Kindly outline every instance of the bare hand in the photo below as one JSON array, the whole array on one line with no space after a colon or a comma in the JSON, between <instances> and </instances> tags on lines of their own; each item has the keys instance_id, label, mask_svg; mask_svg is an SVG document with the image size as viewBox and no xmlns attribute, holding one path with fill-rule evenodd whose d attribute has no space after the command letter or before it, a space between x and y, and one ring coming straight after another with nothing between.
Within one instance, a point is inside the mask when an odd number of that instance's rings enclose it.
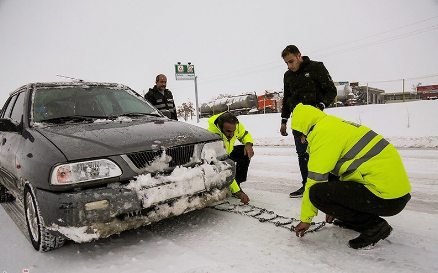
<instances>
[{"instance_id":1,"label":"bare hand","mask_svg":"<svg viewBox=\"0 0 438 273\"><path fill-rule=\"evenodd\" d=\"M236 197L238 197L242 203L247 204L250 200L248 196L242 191L239 191L235 193Z\"/></svg>"},{"instance_id":2,"label":"bare hand","mask_svg":"<svg viewBox=\"0 0 438 273\"><path fill-rule=\"evenodd\" d=\"M286 124L281 124L280 132L282 136L288 136Z\"/></svg>"},{"instance_id":3,"label":"bare hand","mask_svg":"<svg viewBox=\"0 0 438 273\"><path fill-rule=\"evenodd\" d=\"M296 235L297 237L301 237L304 236L305 232L310 228L310 223L300 222L295 228Z\"/></svg>"},{"instance_id":4,"label":"bare hand","mask_svg":"<svg viewBox=\"0 0 438 273\"><path fill-rule=\"evenodd\" d=\"M245 143L244 154L248 156L249 160L250 159L254 156L254 153L253 148L251 143L247 143L246 145Z\"/></svg>"},{"instance_id":5,"label":"bare hand","mask_svg":"<svg viewBox=\"0 0 438 273\"><path fill-rule=\"evenodd\" d=\"M333 216L326 214L326 222L328 223L332 223L335 218Z\"/></svg>"}]
</instances>

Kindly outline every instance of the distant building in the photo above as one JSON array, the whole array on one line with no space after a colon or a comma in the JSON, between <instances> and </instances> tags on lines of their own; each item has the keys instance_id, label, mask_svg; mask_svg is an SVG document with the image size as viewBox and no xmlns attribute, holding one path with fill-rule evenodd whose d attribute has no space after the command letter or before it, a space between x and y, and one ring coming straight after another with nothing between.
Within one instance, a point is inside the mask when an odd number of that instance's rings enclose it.
<instances>
[{"instance_id":1,"label":"distant building","mask_svg":"<svg viewBox=\"0 0 438 273\"><path fill-rule=\"evenodd\" d=\"M385 91L381 89L376 88L367 86L353 86L352 84L353 93L357 94L358 98L357 105L362 104L381 104L385 102L384 99Z\"/></svg>"},{"instance_id":2,"label":"distant building","mask_svg":"<svg viewBox=\"0 0 438 273\"><path fill-rule=\"evenodd\" d=\"M421 94L423 100L430 100L430 99L434 100L438 98L438 85L429 85L427 86L417 86L416 90L418 94Z\"/></svg>"},{"instance_id":3,"label":"distant building","mask_svg":"<svg viewBox=\"0 0 438 273\"><path fill-rule=\"evenodd\" d=\"M412 91L408 92L386 93L384 95L384 103L396 103L400 102L413 101L420 100L422 99L422 95L420 95L416 92Z\"/></svg>"},{"instance_id":4,"label":"distant building","mask_svg":"<svg viewBox=\"0 0 438 273\"><path fill-rule=\"evenodd\" d=\"M408 101L423 100L433 100L438 98L438 85L430 85L426 86L420 86L416 87L416 91L403 92L391 93L385 93L384 95L384 99L385 103L404 102Z\"/></svg>"}]
</instances>

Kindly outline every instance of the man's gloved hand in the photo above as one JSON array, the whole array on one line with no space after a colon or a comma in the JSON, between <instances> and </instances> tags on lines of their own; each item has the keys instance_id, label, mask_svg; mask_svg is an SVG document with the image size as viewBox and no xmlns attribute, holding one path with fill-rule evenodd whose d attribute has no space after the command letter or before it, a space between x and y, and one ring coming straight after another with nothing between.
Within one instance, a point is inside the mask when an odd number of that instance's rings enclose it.
<instances>
[{"instance_id":1,"label":"man's gloved hand","mask_svg":"<svg viewBox=\"0 0 438 273\"><path fill-rule=\"evenodd\" d=\"M325 104L323 102L319 102L317 105L317 108L321 110L322 112L325 108Z\"/></svg>"}]
</instances>

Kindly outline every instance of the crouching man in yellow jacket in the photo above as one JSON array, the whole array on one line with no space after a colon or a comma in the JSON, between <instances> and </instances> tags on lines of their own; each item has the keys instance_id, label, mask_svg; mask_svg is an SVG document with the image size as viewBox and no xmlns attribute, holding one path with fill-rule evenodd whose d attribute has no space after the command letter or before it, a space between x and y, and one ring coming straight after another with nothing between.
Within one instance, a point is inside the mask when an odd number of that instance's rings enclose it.
<instances>
[{"instance_id":1,"label":"crouching man in yellow jacket","mask_svg":"<svg viewBox=\"0 0 438 273\"><path fill-rule=\"evenodd\" d=\"M292 125L293 133L300 137L302 142L308 141L309 160L308 165L309 173L302 202L300 222L295 228L296 235L301 238L308 229L313 218L319 210L326 213L326 221L345 228L349 228L361 232L358 237L349 241L349 247L356 249L366 248L389 236L393 228L381 216L392 216L401 212L411 198L410 193L411 187L400 156L394 146L369 128L326 114L314 107L298 103L292 114Z\"/></svg>"},{"instance_id":2,"label":"crouching man in yellow jacket","mask_svg":"<svg viewBox=\"0 0 438 273\"><path fill-rule=\"evenodd\" d=\"M253 140L251 135L238 120L236 116L229 112L225 112L212 116L208 121L209 126L208 130L219 135L223 138L227 152L231 159L236 162L236 177L230 186L231 192L245 204L250 201L249 197L241 190L240 183L246 181L250 160L254 154L253 147ZM233 146L238 139L243 145Z\"/></svg>"}]
</instances>

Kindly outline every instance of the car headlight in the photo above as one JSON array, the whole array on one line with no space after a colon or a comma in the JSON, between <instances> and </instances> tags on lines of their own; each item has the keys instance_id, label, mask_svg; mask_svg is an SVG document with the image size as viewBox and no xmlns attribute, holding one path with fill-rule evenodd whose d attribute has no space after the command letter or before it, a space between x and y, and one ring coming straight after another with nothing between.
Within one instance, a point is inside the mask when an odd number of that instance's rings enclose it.
<instances>
[{"instance_id":1,"label":"car headlight","mask_svg":"<svg viewBox=\"0 0 438 273\"><path fill-rule=\"evenodd\" d=\"M221 160L227 157L227 153L226 151L224 142L221 140L219 141L205 143L202 149L201 154L201 158L209 163L214 162L218 160Z\"/></svg>"},{"instance_id":2,"label":"car headlight","mask_svg":"<svg viewBox=\"0 0 438 273\"><path fill-rule=\"evenodd\" d=\"M99 159L101 160L96 160L81 162L65 164L59 165L55 167L51 175L51 185L64 185L80 183L90 181L103 179L120 176L122 172L118 165L111 161L107 159Z\"/></svg>"}]
</instances>

